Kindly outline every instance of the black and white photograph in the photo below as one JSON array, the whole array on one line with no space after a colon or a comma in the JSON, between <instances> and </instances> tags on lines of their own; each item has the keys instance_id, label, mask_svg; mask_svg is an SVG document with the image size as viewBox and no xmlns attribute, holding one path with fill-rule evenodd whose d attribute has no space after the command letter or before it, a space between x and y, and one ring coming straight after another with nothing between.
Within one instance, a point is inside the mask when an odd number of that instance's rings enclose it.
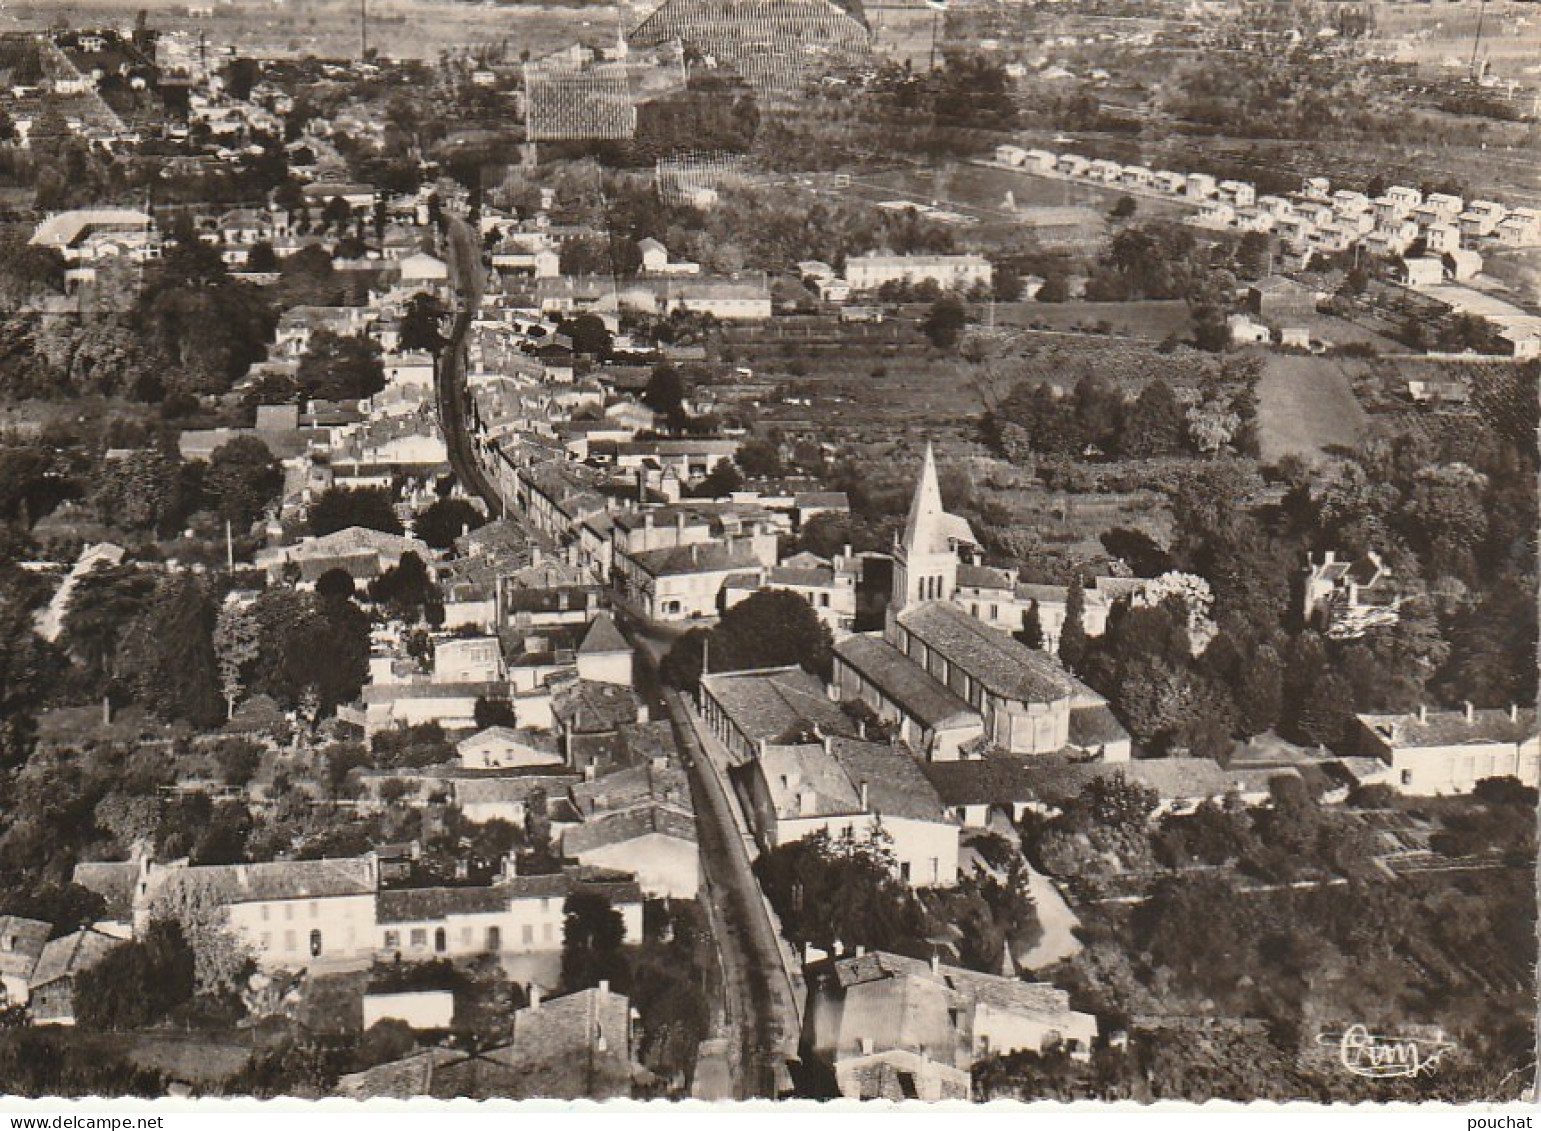
<instances>
[{"instance_id":1,"label":"black and white photograph","mask_svg":"<svg viewBox=\"0 0 1541 1131\"><path fill-rule=\"evenodd\" d=\"M964 1111L995 1100L1152 1116L1159 1105L1518 1105L1537 1102L1538 543L1541 410L1541 1L1511 0L6 0L0 7L0 1106L286 1101L321 1114L453 1101L629 1102L623 1110Z\"/></svg>"}]
</instances>

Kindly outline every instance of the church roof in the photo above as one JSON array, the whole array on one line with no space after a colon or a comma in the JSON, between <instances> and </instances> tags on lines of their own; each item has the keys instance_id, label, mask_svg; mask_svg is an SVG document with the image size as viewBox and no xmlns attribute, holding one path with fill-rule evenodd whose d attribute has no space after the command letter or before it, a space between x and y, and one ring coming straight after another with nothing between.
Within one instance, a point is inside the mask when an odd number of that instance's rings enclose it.
<instances>
[{"instance_id":1,"label":"church roof","mask_svg":"<svg viewBox=\"0 0 1541 1131\"><path fill-rule=\"evenodd\" d=\"M967 521L960 517L947 513L942 503L933 447L928 442L920 477L907 517L903 538L904 549L910 554L940 554L949 552L955 542L978 544Z\"/></svg>"},{"instance_id":2,"label":"church roof","mask_svg":"<svg viewBox=\"0 0 1541 1131\"><path fill-rule=\"evenodd\" d=\"M1075 682L1056 662L1043 653L1030 648L979 621L951 602L931 601L903 610L897 618L902 627L996 696L1013 701L1031 703L1050 702L1067 698L1075 692Z\"/></svg>"}]
</instances>

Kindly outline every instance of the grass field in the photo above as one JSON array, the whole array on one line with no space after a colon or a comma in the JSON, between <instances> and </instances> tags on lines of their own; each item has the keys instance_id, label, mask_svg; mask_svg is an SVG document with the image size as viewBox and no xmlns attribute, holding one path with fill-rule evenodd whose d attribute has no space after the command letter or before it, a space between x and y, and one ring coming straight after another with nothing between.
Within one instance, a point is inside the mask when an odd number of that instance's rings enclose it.
<instances>
[{"instance_id":1,"label":"grass field","mask_svg":"<svg viewBox=\"0 0 1541 1131\"><path fill-rule=\"evenodd\" d=\"M1272 354L1267 357L1259 385L1259 425L1261 454L1270 463L1290 453L1309 459L1319 459L1326 448L1335 445L1352 446L1365 429L1366 417L1353 392L1344 363L1328 358Z\"/></svg>"}]
</instances>

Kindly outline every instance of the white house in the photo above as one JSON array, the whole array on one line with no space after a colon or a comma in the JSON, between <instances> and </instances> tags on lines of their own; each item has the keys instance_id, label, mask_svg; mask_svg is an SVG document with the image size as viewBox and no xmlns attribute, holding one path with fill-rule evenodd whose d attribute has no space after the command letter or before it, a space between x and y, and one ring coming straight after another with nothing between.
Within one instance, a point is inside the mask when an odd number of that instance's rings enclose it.
<instances>
[{"instance_id":1,"label":"white house","mask_svg":"<svg viewBox=\"0 0 1541 1131\"><path fill-rule=\"evenodd\" d=\"M1510 776L1531 787L1541 786L1541 740L1537 731L1537 713L1534 708L1476 709L1469 704L1461 711L1431 711L1421 707L1416 713L1357 715L1359 751L1378 760L1389 769L1388 782L1399 791L1415 795L1469 794L1482 779Z\"/></svg>"}]
</instances>

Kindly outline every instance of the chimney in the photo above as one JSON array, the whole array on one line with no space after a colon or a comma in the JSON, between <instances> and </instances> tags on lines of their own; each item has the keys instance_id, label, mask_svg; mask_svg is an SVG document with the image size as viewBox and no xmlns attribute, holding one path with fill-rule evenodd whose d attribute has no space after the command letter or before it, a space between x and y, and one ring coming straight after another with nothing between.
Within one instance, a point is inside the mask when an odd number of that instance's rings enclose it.
<instances>
[{"instance_id":1,"label":"chimney","mask_svg":"<svg viewBox=\"0 0 1541 1131\"><path fill-rule=\"evenodd\" d=\"M1464 708L1465 721L1469 724L1474 723L1474 704L1470 701L1465 701Z\"/></svg>"},{"instance_id":2,"label":"chimney","mask_svg":"<svg viewBox=\"0 0 1541 1131\"><path fill-rule=\"evenodd\" d=\"M864 719L858 719L857 722L858 736L862 739L866 739L866 724Z\"/></svg>"},{"instance_id":3,"label":"chimney","mask_svg":"<svg viewBox=\"0 0 1541 1131\"><path fill-rule=\"evenodd\" d=\"M1517 704L1511 703L1509 709L1509 718L1512 723L1517 723L1519 720L1519 708Z\"/></svg>"},{"instance_id":4,"label":"chimney","mask_svg":"<svg viewBox=\"0 0 1541 1131\"><path fill-rule=\"evenodd\" d=\"M541 1007L542 995L542 991L539 985L531 983L529 987L529 1009L533 1012L539 1012Z\"/></svg>"},{"instance_id":5,"label":"chimney","mask_svg":"<svg viewBox=\"0 0 1541 1131\"><path fill-rule=\"evenodd\" d=\"M1420 704L1418 710L1418 720L1420 724L1427 723L1427 706L1424 704Z\"/></svg>"},{"instance_id":6,"label":"chimney","mask_svg":"<svg viewBox=\"0 0 1541 1131\"><path fill-rule=\"evenodd\" d=\"M582 769L583 780L587 782L595 781L597 774L595 763L591 762L584 765Z\"/></svg>"},{"instance_id":7,"label":"chimney","mask_svg":"<svg viewBox=\"0 0 1541 1131\"><path fill-rule=\"evenodd\" d=\"M867 1036L859 1037L859 1047L862 1055L871 1055L874 1050L874 1043L873 1038Z\"/></svg>"},{"instance_id":8,"label":"chimney","mask_svg":"<svg viewBox=\"0 0 1541 1131\"><path fill-rule=\"evenodd\" d=\"M610 984L608 980L601 979L598 984L598 991L600 995L608 995L610 991Z\"/></svg>"},{"instance_id":9,"label":"chimney","mask_svg":"<svg viewBox=\"0 0 1541 1131\"><path fill-rule=\"evenodd\" d=\"M676 530L679 537L683 539L686 526L686 515L682 510L676 514L675 521Z\"/></svg>"},{"instance_id":10,"label":"chimney","mask_svg":"<svg viewBox=\"0 0 1541 1131\"><path fill-rule=\"evenodd\" d=\"M939 975L941 965L939 955L934 949L930 959L930 967L933 975Z\"/></svg>"},{"instance_id":11,"label":"chimney","mask_svg":"<svg viewBox=\"0 0 1541 1131\"><path fill-rule=\"evenodd\" d=\"M532 565L540 565L542 561L542 550L537 546L532 549Z\"/></svg>"},{"instance_id":12,"label":"chimney","mask_svg":"<svg viewBox=\"0 0 1541 1131\"><path fill-rule=\"evenodd\" d=\"M865 946L861 944L857 944L854 952L857 957L861 957L865 955Z\"/></svg>"},{"instance_id":13,"label":"chimney","mask_svg":"<svg viewBox=\"0 0 1541 1131\"><path fill-rule=\"evenodd\" d=\"M867 780L863 779L859 783L860 808L863 813L869 810L869 786Z\"/></svg>"},{"instance_id":14,"label":"chimney","mask_svg":"<svg viewBox=\"0 0 1541 1131\"><path fill-rule=\"evenodd\" d=\"M691 563L693 567L699 563L699 544L692 543L690 547L691 553Z\"/></svg>"}]
</instances>

